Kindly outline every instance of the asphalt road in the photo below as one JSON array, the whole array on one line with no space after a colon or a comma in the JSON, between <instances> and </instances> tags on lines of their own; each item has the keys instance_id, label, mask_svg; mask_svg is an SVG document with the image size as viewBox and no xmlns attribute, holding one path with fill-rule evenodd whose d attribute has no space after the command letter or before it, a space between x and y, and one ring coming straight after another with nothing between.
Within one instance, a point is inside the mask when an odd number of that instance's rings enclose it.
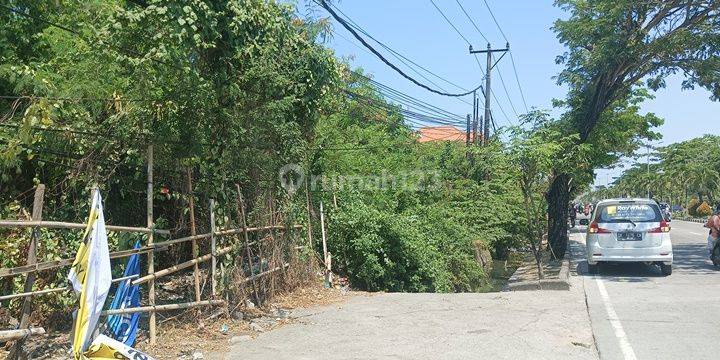
<instances>
[{"instance_id":1,"label":"asphalt road","mask_svg":"<svg viewBox=\"0 0 720 360\"><path fill-rule=\"evenodd\" d=\"M535 291L481 294L389 294L357 295L340 304L292 312L295 323L231 344L227 352L211 358L238 359L540 359L611 359L717 359L720 352L720 271L713 268L706 256L706 233L701 224L673 221L671 233L674 245L674 273L666 278L655 265L629 264L601 266L599 274L587 274L584 253L584 228L575 229L571 244L573 264L570 291Z\"/></svg>"},{"instance_id":2,"label":"asphalt road","mask_svg":"<svg viewBox=\"0 0 720 360\"><path fill-rule=\"evenodd\" d=\"M260 334L255 338L233 344L227 352L211 358L234 359L432 359L597 359L582 289L579 284L568 291L537 291L477 294L412 294L384 293L354 296L341 304L292 312L296 322L272 331Z\"/></svg>"},{"instance_id":3,"label":"asphalt road","mask_svg":"<svg viewBox=\"0 0 720 360\"><path fill-rule=\"evenodd\" d=\"M720 272L714 269L706 255L706 231L700 224L673 220L671 233L674 251L674 273L667 277L662 276L658 267L640 264L604 265L596 275L587 274L585 261L581 260L580 251L584 249L584 233L574 234L576 255L577 275L582 278L595 341L601 359L717 359L720 355Z\"/></svg>"}]
</instances>

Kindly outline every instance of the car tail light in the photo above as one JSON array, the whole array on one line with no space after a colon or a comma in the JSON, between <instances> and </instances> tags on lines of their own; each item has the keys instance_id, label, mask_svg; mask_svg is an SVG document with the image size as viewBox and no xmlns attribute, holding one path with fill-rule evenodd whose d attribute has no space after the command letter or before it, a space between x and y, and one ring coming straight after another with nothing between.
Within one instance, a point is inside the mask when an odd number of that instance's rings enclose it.
<instances>
[{"instance_id":1,"label":"car tail light","mask_svg":"<svg viewBox=\"0 0 720 360\"><path fill-rule=\"evenodd\" d=\"M651 229L649 232L650 233L665 233L670 232L671 228L669 224L664 220L662 220L659 227Z\"/></svg>"},{"instance_id":2,"label":"car tail light","mask_svg":"<svg viewBox=\"0 0 720 360\"><path fill-rule=\"evenodd\" d=\"M598 234L607 234L611 233L610 231L604 228L600 228L598 225L598 223L593 221L590 225L589 228L589 233Z\"/></svg>"}]
</instances>

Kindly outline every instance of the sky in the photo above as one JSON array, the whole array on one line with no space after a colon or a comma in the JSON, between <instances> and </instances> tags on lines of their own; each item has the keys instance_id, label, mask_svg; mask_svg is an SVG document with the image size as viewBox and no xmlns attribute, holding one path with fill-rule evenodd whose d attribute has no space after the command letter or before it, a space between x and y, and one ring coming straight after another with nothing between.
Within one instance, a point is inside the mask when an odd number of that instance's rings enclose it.
<instances>
[{"instance_id":1,"label":"sky","mask_svg":"<svg viewBox=\"0 0 720 360\"><path fill-rule=\"evenodd\" d=\"M472 18L482 34L475 28L462 11L456 0L433 0L475 49L483 49L488 45L482 35L490 41L493 48L505 47L504 33L510 44L520 83L519 87L508 55L502 59L492 73L492 88L498 101L493 100L491 108L499 127L518 123L517 114L525 113L520 87L528 108L536 108L553 111L551 105L554 98L563 99L567 91L553 80L563 67L554 61L564 50L551 29L555 20L566 15L549 0L486 0L500 26L499 30L482 0L458 0ZM484 81L478 64L468 50L468 44L443 18L430 0L342 0L335 5L371 35L403 55L453 83L471 90ZM654 145L666 145L700 136L707 133L719 133L720 104L709 99L710 93L703 89L681 90L681 77L670 78L667 87L654 94L656 98L643 104L642 111L651 112L665 119L665 124L656 130L663 134L663 139ZM333 21L334 37L326 44L334 49L338 57L347 58L353 66L362 68L376 80L397 90L454 113L461 114L471 113L471 106L457 99L433 94L411 83L370 53L346 30L338 23ZM622 172L621 168L605 170L598 169L595 185L604 185ZM459 89L426 74L432 80L449 92L464 92ZM388 58L422 82L426 81L383 52ZM329 16L321 8L316 15ZM500 80L501 76L507 88L507 96ZM480 63L485 64L484 55L479 55ZM472 96L467 96L463 100L472 103Z\"/></svg>"}]
</instances>

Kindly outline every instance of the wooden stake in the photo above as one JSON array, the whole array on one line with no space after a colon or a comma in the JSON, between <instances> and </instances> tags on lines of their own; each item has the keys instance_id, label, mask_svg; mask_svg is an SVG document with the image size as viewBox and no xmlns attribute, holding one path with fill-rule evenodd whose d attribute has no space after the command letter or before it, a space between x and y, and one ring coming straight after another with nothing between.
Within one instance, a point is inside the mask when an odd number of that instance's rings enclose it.
<instances>
[{"instance_id":1,"label":"wooden stake","mask_svg":"<svg viewBox=\"0 0 720 360\"><path fill-rule=\"evenodd\" d=\"M158 250L169 246L184 242L195 240L202 240L210 238L211 234L207 233L170 240L151 244L137 249L133 249L111 252L109 257L112 259L127 257L139 253L145 253ZM56 260L39 263L32 265L25 265L13 268L6 268L0 269L0 278L5 277L52 269L64 266L71 265L75 258ZM252 227L244 229L234 229L220 230L215 232L215 236L227 236L242 233L243 231L252 232L268 230L270 227ZM302 228L302 225L297 224L291 226L294 228ZM276 226L277 229L284 229L284 226Z\"/></svg>"},{"instance_id":2,"label":"wooden stake","mask_svg":"<svg viewBox=\"0 0 720 360\"><path fill-rule=\"evenodd\" d=\"M283 269L289 267L290 264L287 263L280 267L280 266L270 269L264 272L261 272L257 274L247 278L240 283L246 283L251 281L255 281L255 280Z\"/></svg>"},{"instance_id":3,"label":"wooden stake","mask_svg":"<svg viewBox=\"0 0 720 360\"><path fill-rule=\"evenodd\" d=\"M152 314L156 312L176 310L186 309L201 306L216 306L225 304L225 301L221 300L205 300L205 301L185 303L161 305L130 308L109 310L104 311L100 314L103 316L136 313L149 312Z\"/></svg>"},{"instance_id":4,"label":"wooden stake","mask_svg":"<svg viewBox=\"0 0 720 360\"><path fill-rule=\"evenodd\" d=\"M35 227L48 228L71 229L80 229L84 230L88 225L84 223L79 223L52 221L34 221L12 220L0 220L0 227ZM110 225L106 225L106 230L109 231L125 232L146 233L153 233L161 235L170 235L170 230L165 230L153 229L124 226Z\"/></svg>"},{"instance_id":5,"label":"wooden stake","mask_svg":"<svg viewBox=\"0 0 720 360\"><path fill-rule=\"evenodd\" d=\"M308 236L308 244L310 249L312 249L314 245L313 246L312 233L312 215L311 208L310 193L309 188L307 180L305 183L306 195L306 202L307 210L308 222L307 226Z\"/></svg>"},{"instance_id":6,"label":"wooden stake","mask_svg":"<svg viewBox=\"0 0 720 360\"><path fill-rule=\"evenodd\" d=\"M153 144L148 145L147 164L147 225L148 229L152 229L154 226L153 203L153 163L154 153ZM150 311L149 322L149 340L151 345L156 345L156 315L154 311ZM148 301L151 307L155 305L155 283L153 279L148 282ZM148 273L154 273L154 251L148 253ZM153 232L148 233L148 239L147 244L152 245L154 241Z\"/></svg>"},{"instance_id":7,"label":"wooden stake","mask_svg":"<svg viewBox=\"0 0 720 360\"><path fill-rule=\"evenodd\" d=\"M239 184L236 184L237 196L237 211L238 221L243 228L244 243L249 266L252 279L252 283L254 294L254 298L255 302L259 304L260 297L258 291L257 285L254 279L254 267L247 228L247 223L245 211L245 206L240 186Z\"/></svg>"},{"instance_id":8,"label":"wooden stake","mask_svg":"<svg viewBox=\"0 0 720 360\"><path fill-rule=\"evenodd\" d=\"M189 199L189 210L190 232L191 237L196 235L196 228L194 208L194 198L192 182L192 170L189 166L187 169L187 191ZM200 301L201 299L199 269L198 263L195 263L193 273L194 278L195 300ZM197 258L199 253L197 240L192 240L192 254L193 258Z\"/></svg>"},{"instance_id":9,"label":"wooden stake","mask_svg":"<svg viewBox=\"0 0 720 360\"><path fill-rule=\"evenodd\" d=\"M42 221L42 211L44 199L45 184L39 184L35 191L32 216L32 220L37 221ZM34 227L32 232L27 257L27 265L33 265L37 263L37 249L40 232L38 227ZM19 326L21 330L29 328L29 322L32 311L32 297L26 297L24 301L22 314ZM36 278L36 273L29 273L24 284L24 293L31 292ZM8 358L19 358L22 351L23 339L17 341L13 350Z\"/></svg>"},{"instance_id":10,"label":"wooden stake","mask_svg":"<svg viewBox=\"0 0 720 360\"><path fill-rule=\"evenodd\" d=\"M325 227L323 202L321 200L320 205L320 210L321 230L324 260L325 272L325 286L330 288L331 284L329 282L329 268L328 264L329 264L327 244Z\"/></svg>"},{"instance_id":11,"label":"wooden stake","mask_svg":"<svg viewBox=\"0 0 720 360\"><path fill-rule=\"evenodd\" d=\"M18 343L22 341L25 337L35 335L40 335L45 334L44 328L40 327L25 329L0 331L0 343L3 343L9 341L15 340L19 340Z\"/></svg>"},{"instance_id":12,"label":"wooden stake","mask_svg":"<svg viewBox=\"0 0 720 360\"><path fill-rule=\"evenodd\" d=\"M212 257L211 264L211 293L213 298L217 296L216 289L217 285L216 280L216 269L217 265L216 252L216 240L215 231L216 233L215 224L215 215L214 211L215 203L214 199L210 199L209 202L210 217L211 241L211 253Z\"/></svg>"},{"instance_id":13,"label":"wooden stake","mask_svg":"<svg viewBox=\"0 0 720 360\"><path fill-rule=\"evenodd\" d=\"M213 257L213 254L208 254L187 261L159 271L147 275L143 277L137 279L132 282L132 285L138 285L149 281L152 279L156 279L179 271L194 265L197 266L199 263L207 261ZM216 256L221 256L229 253L233 248L230 246L218 250Z\"/></svg>"},{"instance_id":14,"label":"wooden stake","mask_svg":"<svg viewBox=\"0 0 720 360\"><path fill-rule=\"evenodd\" d=\"M22 297L37 296L51 293L69 291L73 290L71 286L67 286L67 287L46 289L42 290L20 293L8 295L0 296L0 301L4 301ZM130 275L132 276L123 277L115 279L112 279L111 283L115 283L130 279L133 279L139 277L138 275Z\"/></svg>"}]
</instances>

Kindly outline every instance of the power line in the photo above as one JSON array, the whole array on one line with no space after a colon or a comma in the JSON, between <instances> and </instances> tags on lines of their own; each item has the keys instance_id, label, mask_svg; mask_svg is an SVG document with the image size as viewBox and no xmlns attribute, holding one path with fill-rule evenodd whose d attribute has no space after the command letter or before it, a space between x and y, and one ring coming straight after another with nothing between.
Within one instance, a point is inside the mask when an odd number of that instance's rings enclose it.
<instances>
[{"instance_id":1,"label":"power line","mask_svg":"<svg viewBox=\"0 0 720 360\"><path fill-rule=\"evenodd\" d=\"M440 108L406 94L399 91L391 87L373 79L366 76L356 71L352 71L353 74L366 80L377 87L377 90L383 92L383 94L391 98L393 95L401 97L401 102L408 102L408 101L412 104L418 105L432 112L439 113L444 116L448 116L455 117L461 119L465 118L461 115L455 114L446 110ZM389 94L382 91L384 90L391 93Z\"/></svg>"},{"instance_id":2,"label":"power line","mask_svg":"<svg viewBox=\"0 0 720 360\"><path fill-rule=\"evenodd\" d=\"M435 8L445 20L455 31L468 45L471 45L471 43L458 29L448 18L433 0L429 0Z\"/></svg>"},{"instance_id":3,"label":"power line","mask_svg":"<svg viewBox=\"0 0 720 360\"><path fill-rule=\"evenodd\" d=\"M439 91L428 86L420 82L408 75L402 70L388 60L373 47L362 37L342 18L327 4L326 0L319 0L321 6L331 14L336 21L337 21L359 41L374 54L383 61L386 65L390 67L408 80L421 87L431 92L441 95L451 97L459 97L468 95L480 88L479 86L472 90L464 93L456 93L456 94Z\"/></svg>"},{"instance_id":4,"label":"power line","mask_svg":"<svg viewBox=\"0 0 720 360\"><path fill-rule=\"evenodd\" d=\"M483 0L483 1L493 20L507 44L509 41L498 22L494 14L486 0Z\"/></svg>"},{"instance_id":5,"label":"power line","mask_svg":"<svg viewBox=\"0 0 720 360\"><path fill-rule=\"evenodd\" d=\"M344 16L353 27L391 53L400 60L404 60L412 64L422 70L442 81L463 91L467 91L469 90L455 83L450 81L443 77L438 75L430 70L405 56L377 39L366 31L356 22L335 5L329 4L334 8L342 15ZM350 39L345 38L349 43ZM368 51L364 47L363 50ZM353 45L359 46L353 43ZM407 67L411 68L410 66Z\"/></svg>"},{"instance_id":6,"label":"power line","mask_svg":"<svg viewBox=\"0 0 720 360\"><path fill-rule=\"evenodd\" d=\"M491 90L491 94L496 103L496 105L500 108L501 112L506 120L509 124L514 125L514 122L511 120L498 100L494 92L492 91Z\"/></svg>"},{"instance_id":7,"label":"power line","mask_svg":"<svg viewBox=\"0 0 720 360\"><path fill-rule=\"evenodd\" d=\"M503 89L510 106L515 116L519 118L519 116L517 112L513 102L512 101L502 75L502 73L498 66L498 70L497 72L500 78Z\"/></svg>"},{"instance_id":8,"label":"power line","mask_svg":"<svg viewBox=\"0 0 720 360\"><path fill-rule=\"evenodd\" d=\"M488 39L483 33L472 18L468 13L460 2L459 0L455 0L456 2L468 19L472 24L484 40L488 43L491 43Z\"/></svg>"},{"instance_id":9,"label":"power line","mask_svg":"<svg viewBox=\"0 0 720 360\"><path fill-rule=\"evenodd\" d=\"M512 51L509 51L514 74L524 107L526 112L529 112L529 110L524 96L524 92L520 82L517 70ZM502 29L487 1L483 0L483 1L495 24L500 32L506 43L510 43L507 37Z\"/></svg>"},{"instance_id":10,"label":"power line","mask_svg":"<svg viewBox=\"0 0 720 360\"><path fill-rule=\"evenodd\" d=\"M345 93L355 99L361 105L365 102L367 106L371 106L391 113L394 112L403 116L404 119L416 125L436 124L437 125L456 125L460 122L450 119L441 119L423 114L407 110L395 108L392 107L388 104L367 96L359 94L346 89Z\"/></svg>"},{"instance_id":11,"label":"power line","mask_svg":"<svg viewBox=\"0 0 720 360\"><path fill-rule=\"evenodd\" d=\"M411 119L429 123L448 125L459 124L460 122L456 120L445 118L446 119L437 118L433 116L412 111L403 109L396 109L391 107L387 104L379 102L379 101L368 96L359 94L350 90L345 89L344 92L350 96L359 98L366 101L371 105L379 106L384 109L390 111L394 111L411 118Z\"/></svg>"},{"instance_id":12,"label":"power line","mask_svg":"<svg viewBox=\"0 0 720 360\"><path fill-rule=\"evenodd\" d=\"M333 33L350 44L360 49L369 54L374 56L375 55L364 47L354 42L338 32ZM431 72L425 68L408 59L409 62L419 67L434 76L462 90L466 90L466 89L447 80ZM444 91L444 89L421 74L413 68L407 65L404 61L403 63L416 73L421 76L432 84ZM357 26L354 26L361 32L380 44L383 45L371 36L366 32ZM472 105L464 99L458 97L454 97L456 100L468 105ZM348 18L349 21L354 23L353 20ZM339 12L344 15L344 13L338 9ZM404 57L404 56L398 53L398 56ZM390 51L394 51L393 49L387 48ZM354 72L357 76L361 74ZM362 76L365 78L373 80L364 76Z\"/></svg>"},{"instance_id":13,"label":"power line","mask_svg":"<svg viewBox=\"0 0 720 360\"><path fill-rule=\"evenodd\" d=\"M529 112L527 104L524 95L523 89L520 82L517 70L514 59L512 49L510 52L509 50L511 62L513 69L515 77L524 107L525 107L526 112Z\"/></svg>"}]
</instances>

